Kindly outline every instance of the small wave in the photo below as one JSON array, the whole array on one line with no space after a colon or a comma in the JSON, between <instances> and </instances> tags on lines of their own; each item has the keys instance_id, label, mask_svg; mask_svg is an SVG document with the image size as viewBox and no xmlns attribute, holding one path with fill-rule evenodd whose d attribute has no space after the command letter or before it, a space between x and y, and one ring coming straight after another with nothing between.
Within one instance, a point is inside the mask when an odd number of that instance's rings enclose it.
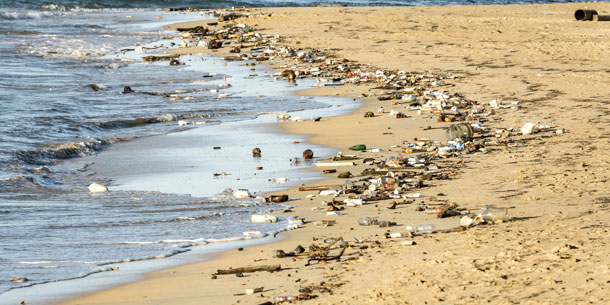
<instances>
[{"instance_id":1,"label":"small wave","mask_svg":"<svg viewBox=\"0 0 610 305\"><path fill-rule=\"evenodd\" d=\"M31 31L14 29L0 28L0 34L5 35L37 35L41 33L36 31Z\"/></svg>"},{"instance_id":2,"label":"small wave","mask_svg":"<svg viewBox=\"0 0 610 305\"><path fill-rule=\"evenodd\" d=\"M120 260L110 261L98 264L98 266L104 266L112 264L116 264L132 262L147 260L157 259L170 257L182 253L190 251L192 249L184 248L182 249L173 249L166 252L160 255L153 256L149 256L136 258L132 258ZM94 269L94 273L97 270L102 270L97 272L109 271L108 268L101 268L97 269Z\"/></svg>"},{"instance_id":3,"label":"small wave","mask_svg":"<svg viewBox=\"0 0 610 305\"><path fill-rule=\"evenodd\" d=\"M95 126L100 128L109 129L124 127L135 127L143 125L159 123L170 122L176 121L180 119L178 116L171 114L165 114L152 117L146 117L134 119L122 120L116 120L105 122L94 123Z\"/></svg>"},{"instance_id":4,"label":"small wave","mask_svg":"<svg viewBox=\"0 0 610 305\"><path fill-rule=\"evenodd\" d=\"M20 175L7 178L0 178L0 193L19 193L24 191L41 192L44 188L41 183L38 179L31 176L24 176Z\"/></svg>"},{"instance_id":5,"label":"small wave","mask_svg":"<svg viewBox=\"0 0 610 305\"><path fill-rule=\"evenodd\" d=\"M59 14L55 12L39 11L16 11L14 12L0 12L0 20L21 20L34 19L38 19L56 16Z\"/></svg>"},{"instance_id":6,"label":"small wave","mask_svg":"<svg viewBox=\"0 0 610 305\"><path fill-rule=\"evenodd\" d=\"M45 165L49 160L66 159L77 157L82 157L93 154L98 151L103 147L111 143L110 141L92 138L83 141L65 144L54 147L46 147L33 150L22 150L15 153L17 158L25 163L37 165Z\"/></svg>"},{"instance_id":7,"label":"small wave","mask_svg":"<svg viewBox=\"0 0 610 305\"><path fill-rule=\"evenodd\" d=\"M200 111L191 113L179 114L164 114L151 117L144 117L133 119L116 120L103 122L95 122L91 124L99 128L106 129L125 128L125 127L129 128L152 124L174 122L181 120L187 120L212 118L233 115L246 114L244 113L240 113L232 112L231 109L215 109L215 110L207 112Z\"/></svg>"}]
</instances>

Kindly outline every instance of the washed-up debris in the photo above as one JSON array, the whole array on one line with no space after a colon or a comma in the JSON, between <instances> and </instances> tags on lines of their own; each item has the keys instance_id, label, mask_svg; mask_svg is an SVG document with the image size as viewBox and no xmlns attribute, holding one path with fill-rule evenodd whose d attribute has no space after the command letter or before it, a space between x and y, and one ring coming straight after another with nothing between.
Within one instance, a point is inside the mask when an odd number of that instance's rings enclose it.
<instances>
[{"instance_id":1,"label":"washed-up debris","mask_svg":"<svg viewBox=\"0 0 610 305\"><path fill-rule=\"evenodd\" d=\"M330 255L330 251L334 245L340 242L343 242L343 238L340 237L335 239L328 245L324 247L321 247L314 244L310 245L309 249L310 251L308 255L309 258L306 264L306 267L310 265L312 261L318 261L316 262L324 261L339 260L344 253L347 247L340 247L341 249L339 253L334 255Z\"/></svg>"},{"instance_id":2,"label":"washed-up debris","mask_svg":"<svg viewBox=\"0 0 610 305\"><path fill-rule=\"evenodd\" d=\"M258 287L256 288L251 288L245 289L245 294L250 294L259 293L263 292L264 288L265 287Z\"/></svg>"},{"instance_id":3,"label":"washed-up debris","mask_svg":"<svg viewBox=\"0 0 610 305\"><path fill-rule=\"evenodd\" d=\"M289 197L288 195L284 194L282 195L272 195L269 197L269 201L272 202L276 203L280 203L288 201Z\"/></svg>"},{"instance_id":4,"label":"washed-up debris","mask_svg":"<svg viewBox=\"0 0 610 305\"><path fill-rule=\"evenodd\" d=\"M305 266L309 266L313 260L318 262L323 261L339 260L344 253L348 245L344 241L342 237L338 237L340 238L328 239L329 243L327 246L318 246L314 244L310 245L307 252L305 250L302 246L298 246L292 251L287 253L282 250L275 250L273 254L276 258L291 257L307 257L308 260ZM335 245L339 246L340 250L337 254L330 254L331 250L333 250Z\"/></svg>"},{"instance_id":5,"label":"washed-up debris","mask_svg":"<svg viewBox=\"0 0 610 305\"><path fill-rule=\"evenodd\" d=\"M510 217L508 215L508 208L497 208L490 205L486 205L477 213L469 213L463 216L460 220L460 225L464 227L469 227L486 223L499 223L504 222L510 220Z\"/></svg>"},{"instance_id":6,"label":"washed-up debris","mask_svg":"<svg viewBox=\"0 0 610 305\"><path fill-rule=\"evenodd\" d=\"M169 61L176 58L180 57L180 55L178 54L171 54L173 55L155 56L149 56L143 57L141 58L145 61L153 62L160 61Z\"/></svg>"},{"instance_id":7,"label":"washed-up debris","mask_svg":"<svg viewBox=\"0 0 610 305\"><path fill-rule=\"evenodd\" d=\"M358 219L358 224L362 226L366 226L377 225L380 227L389 227L397 225L395 224L397 223L385 220L381 221L377 219L368 217L362 217Z\"/></svg>"},{"instance_id":8,"label":"washed-up debris","mask_svg":"<svg viewBox=\"0 0 610 305\"><path fill-rule=\"evenodd\" d=\"M332 225L336 224L336 220L322 220L314 222L314 225L319 227L323 227L334 226Z\"/></svg>"},{"instance_id":9,"label":"washed-up debris","mask_svg":"<svg viewBox=\"0 0 610 305\"><path fill-rule=\"evenodd\" d=\"M251 198L252 196L249 192L249 191L245 189L241 189L237 191L236 190L233 194L233 197L240 199Z\"/></svg>"},{"instance_id":10,"label":"washed-up debris","mask_svg":"<svg viewBox=\"0 0 610 305\"><path fill-rule=\"evenodd\" d=\"M278 120L286 120L290 119L291 116L288 114L279 114L277 117Z\"/></svg>"},{"instance_id":11,"label":"washed-up debris","mask_svg":"<svg viewBox=\"0 0 610 305\"><path fill-rule=\"evenodd\" d=\"M341 185L328 185L326 186L303 186L299 187L299 191L314 191L327 190L337 188L343 186Z\"/></svg>"},{"instance_id":12,"label":"washed-up debris","mask_svg":"<svg viewBox=\"0 0 610 305\"><path fill-rule=\"evenodd\" d=\"M13 282L28 282L29 280L27 278L23 277L14 277L10 278L10 281Z\"/></svg>"},{"instance_id":13,"label":"washed-up debris","mask_svg":"<svg viewBox=\"0 0 610 305\"><path fill-rule=\"evenodd\" d=\"M252 151L253 158L254 157L261 157L261 149L259 148L254 148Z\"/></svg>"},{"instance_id":14,"label":"washed-up debris","mask_svg":"<svg viewBox=\"0 0 610 305\"><path fill-rule=\"evenodd\" d=\"M339 166L337 167L344 166L353 166L356 164L353 162L345 161L347 162L317 162L316 165L318 167L328 167Z\"/></svg>"},{"instance_id":15,"label":"washed-up debris","mask_svg":"<svg viewBox=\"0 0 610 305\"><path fill-rule=\"evenodd\" d=\"M219 173L214 173L213 175L214 177L225 176L231 175L231 173L229 172L223 172Z\"/></svg>"},{"instance_id":16,"label":"washed-up debris","mask_svg":"<svg viewBox=\"0 0 610 305\"><path fill-rule=\"evenodd\" d=\"M292 81L296 79L296 75L294 71L292 70L284 70L281 74L282 77L287 78Z\"/></svg>"},{"instance_id":17,"label":"washed-up debris","mask_svg":"<svg viewBox=\"0 0 610 305\"><path fill-rule=\"evenodd\" d=\"M354 145L348 148L351 150L356 151L362 151L366 150L366 145L364 144L356 144L358 145Z\"/></svg>"},{"instance_id":18,"label":"washed-up debris","mask_svg":"<svg viewBox=\"0 0 610 305\"><path fill-rule=\"evenodd\" d=\"M289 257L293 257L305 252L305 249L300 245L298 245L293 251L286 253L285 251L281 250L274 250L273 252L273 256L277 258Z\"/></svg>"},{"instance_id":19,"label":"washed-up debris","mask_svg":"<svg viewBox=\"0 0 610 305\"><path fill-rule=\"evenodd\" d=\"M282 271L280 263L275 265L266 265L247 267L243 267L227 269L218 269L215 275L219 275L238 274L258 272L263 271L271 272Z\"/></svg>"},{"instance_id":20,"label":"washed-up debris","mask_svg":"<svg viewBox=\"0 0 610 305\"><path fill-rule=\"evenodd\" d=\"M352 177L352 176L351 172L344 172L340 174L339 173L338 178L346 179Z\"/></svg>"},{"instance_id":21,"label":"washed-up debris","mask_svg":"<svg viewBox=\"0 0 610 305\"><path fill-rule=\"evenodd\" d=\"M273 215L259 215L255 214L251 216L251 222L256 223L265 223L276 222L278 221L278 217Z\"/></svg>"},{"instance_id":22,"label":"washed-up debris","mask_svg":"<svg viewBox=\"0 0 610 305\"><path fill-rule=\"evenodd\" d=\"M88 186L89 191L92 193L108 192L108 188L105 186L97 183L93 183Z\"/></svg>"},{"instance_id":23,"label":"washed-up debris","mask_svg":"<svg viewBox=\"0 0 610 305\"><path fill-rule=\"evenodd\" d=\"M309 149L306 149L303 153L303 158L307 160L308 159L312 159L314 155L313 151Z\"/></svg>"}]
</instances>

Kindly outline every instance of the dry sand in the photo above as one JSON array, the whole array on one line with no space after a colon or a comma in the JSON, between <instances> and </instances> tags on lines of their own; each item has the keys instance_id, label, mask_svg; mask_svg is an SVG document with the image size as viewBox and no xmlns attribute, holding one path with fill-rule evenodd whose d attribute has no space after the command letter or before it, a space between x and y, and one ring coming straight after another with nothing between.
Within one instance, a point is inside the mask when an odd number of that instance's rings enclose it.
<instances>
[{"instance_id":1,"label":"dry sand","mask_svg":"<svg viewBox=\"0 0 610 305\"><path fill-rule=\"evenodd\" d=\"M464 156L464 165L456 179L435 182L420 192L425 196L446 195L446 199L465 207L475 207L487 204L515 207L510 210L513 221L487 226L480 226L462 232L415 237L413 246L402 246L399 240L380 238L387 229L357 226L356 219L363 214L396 221L402 226L389 231L404 231L404 226L435 222L440 228L456 226L457 218L441 219L415 211L413 205L402 205L394 210L386 209L386 202L345 210L333 227L316 227L312 225L285 234L288 238L277 243L223 253L218 259L151 273L148 279L75 299L63 304L260 304L278 295L297 295L300 287L322 285L326 289L313 291L318 297L307 304L480 304L606 304L610 302L609 186L610 100L609 72L610 54L610 22L577 22L571 17L575 9L589 7L603 14L610 13L610 3L437 7L359 8L336 7L263 9L272 17L241 19L266 33L283 35L292 46L321 48L345 58L385 69L435 72L459 76L447 90L464 94L467 98L482 101L519 102L520 109L502 111L489 125L497 127L518 127L527 122L540 123L567 129L568 133L558 136L540 137L523 146L486 154L480 153ZM383 105L389 110L392 106L388 102L366 99L361 109L351 115L314 122L282 124L286 132L311 133L310 141L346 151L350 145L363 143L386 151L362 154L380 156L392 154L391 146L414 137L443 138L442 130L421 131L420 126L440 126L433 118L397 119L387 116L365 119L361 115ZM342 260L305 266L306 259L272 258L272 249L292 250L297 245L322 244L322 239L339 236L351 241L353 237L380 241L365 250L348 249ZM259 272L240 277L225 275L213 280L211 276L216 269L280 263L284 271L272 273ZM324 198L293 200L293 214L308 220L333 219L323 210L314 210ZM314 93L354 97L372 90L362 85L320 90ZM285 193L296 199L315 193L292 190ZM251 295L235 295L256 287L265 287L263 292ZM339 179L329 179L316 185L341 184ZM361 172L363 165L348 169L353 173ZM383 135L389 128L393 134Z\"/></svg>"}]
</instances>

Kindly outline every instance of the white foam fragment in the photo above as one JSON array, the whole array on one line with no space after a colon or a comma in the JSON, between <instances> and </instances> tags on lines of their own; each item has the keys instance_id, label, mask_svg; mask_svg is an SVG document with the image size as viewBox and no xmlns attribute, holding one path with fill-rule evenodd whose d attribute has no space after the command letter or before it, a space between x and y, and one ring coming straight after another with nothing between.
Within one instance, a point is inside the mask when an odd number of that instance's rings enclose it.
<instances>
[{"instance_id":1,"label":"white foam fragment","mask_svg":"<svg viewBox=\"0 0 610 305\"><path fill-rule=\"evenodd\" d=\"M105 186L97 183L93 183L88 186L89 191L92 193L108 192L108 188Z\"/></svg>"}]
</instances>

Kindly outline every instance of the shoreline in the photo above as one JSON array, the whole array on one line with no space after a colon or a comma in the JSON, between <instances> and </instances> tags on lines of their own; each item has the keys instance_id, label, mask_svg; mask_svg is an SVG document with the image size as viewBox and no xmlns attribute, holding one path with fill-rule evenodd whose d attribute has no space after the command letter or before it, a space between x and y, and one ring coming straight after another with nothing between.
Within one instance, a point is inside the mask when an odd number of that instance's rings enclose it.
<instances>
[{"instance_id":1,"label":"shoreline","mask_svg":"<svg viewBox=\"0 0 610 305\"><path fill-rule=\"evenodd\" d=\"M423 251L423 254L407 253L409 258L422 264L453 272L461 268L467 268L455 274L490 283L485 276L480 275L481 269L494 273L498 278L506 280L503 276L515 279L506 283L499 280L481 290L494 292L487 298L479 295L479 301L488 300L500 300L503 296L499 289L515 289L527 281L520 272L537 265L550 266L554 268L551 272L534 273L536 277L532 286L514 297L532 301L564 294L549 288L555 285L563 286L565 293L572 293L572 301L581 297L572 290L574 286L564 285L576 270L583 270L582 258L587 257L592 260L583 269L589 271L595 270L592 265L599 264L606 266L607 260L591 252L592 248L589 242L580 240L576 232L561 232L559 236L550 235L549 229L555 230L576 222L558 214L569 205L577 217L588 218L603 222L603 228L607 228L607 209L599 207L599 211L605 211L593 215L582 212L590 209L586 206L572 207L569 203L571 194L549 189L544 185L539 185L536 192L529 191L523 192L523 188L530 185L529 178L549 179L532 172L531 159L537 160L537 147L547 147L550 142L564 151L570 147L566 139L553 138L538 141L511 154L510 159L516 158L517 166L505 161L507 153L501 153L479 158L462 172L459 184L450 180L422 192L438 194L443 193L450 194L453 201L474 204L484 204L489 201L513 204L519 206L514 215L521 220L480 228L476 228L460 233L427 236L417 239L416 251ZM452 286L442 279L443 273L419 269L405 262L402 256L397 254L405 251L403 247L390 240L379 245L377 251L360 251L356 259L344 261L340 267L346 268L347 275L338 272L338 263L323 264L321 269L300 267L304 261L291 261L272 259L268 245L244 249L244 251L224 253L213 263L221 268L233 267L238 262L252 262L262 258L266 262L277 261L290 266L298 266L298 277L307 276L307 283L322 281L334 284L329 288L341 291L331 295L325 294L311 303L323 303L335 301L361 300L365 297L381 302L397 300L401 294L405 294L425 288L429 290L413 297L413 302L436 300L436 301L465 302L465 295L459 292L459 288L474 285L462 282ZM270 299L270 295L278 295L282 293L296 293L287 282L297 276L290 271L274 275L256 273L237 284L232 282L233 277L224 276L212 281L209 277L217 266L204 262L168 270L153 272L150 279L121 286L115 289L95 293L75 301L70 301L62 304L85 303L100 304L102 299L109 304L147 304L147 300L163 300L170 304L199 303L204 296L207 302L222 303L234 303L236 287L244 286L248 288L258 285L256 280L276 288L264 291L265 297L254 299L255 295L246 300L259 302ZM378 122L371 124L363 119L361 114L356 111L350 115L333 120L336 124L346 127L341 135L347 138L340 147L345 147L346 142L354 144L359 137L368 139L367 146L372 143L371 147L386 145L383 150L389 150L388 143L399 139L379 139L380 125L405 132L398 127L387 126L390 122ZM274 247L285 249L293 249L295 242L304 242L314 236L321 238L328 238L338 235L348 236L353 235L354 222L338 224L330 233L327 228L312 227L288 232L284 234L287 238L279 243L274 243ZM471 92L475 96L500 96L501 84L487 83L481 87L494 88L491 93L479 90L467 76L466 92ZM377 269L388 270L388 261L396 264L394 280L399 279L398 284L379 276L373 277L359 283L354 283L354 279L364 280L370 272ZM283 124L282 128L292 132L299 128L315 133L323 129L328 133L328 126L317 127L310 122ZM344 222L344 217L355 219L351 214L383 213L380 209L374 209L371 205L354 210L350 208L346 214L337 218L337 222ZM329 218L312 211L310 204L305 207L299 206L294 209L296 214L307 219ZM594 299L603 302L603 289L594 285L600 278L592 274L593 283L586 286ZM475 249L467 249L459 244L453 244L443 251L438 251L438 243L448 242L454 239L464 242L474 242ZM528 107L546 93L535 92L527 95L530 101L516 94L512 97L521 101L524 107ZM402 217L402 228L407 222L411 224L419 219L431 220L425 215L409 216L405 219L401 216L384 213L385 217ZM561 171L549 178L556 179L567 170L578 175L589 175L569 164ZM308 137L308 141L319 143L339 143L336 138L326 136L325 140L319 136ZM509 184L508 188L499 183L478 184L482 172L485 178L494 178ZM375 228L358 228L358 234L375 236L383 231ZM535 170L549 170L549 164L557 163L538 158ZM385 102L369 101L362 105L359 110L373 110ZM593 235L604 248L608 247L607 239L603 239L602 231L587 232ZM571 141L583 134L578 126L573 126L567 136ZM594 185L602 188L608 183L603 180L604 174L597 171L597 177ZM540 213L537 208L527 204L531 199L544 206L548 215ZM362 134L363 129L359 129L360 134L354 134L354 125L375 129L371 134ZM527 226L533 232L513 234L514 226ZM525 114L518 113L505 119L515 125L524 120L518 116ZM569 4L567 5L534 5L528 7L547 7L552 8L580 6L584 4ZM504 233L505 238L515 237L515 241L493 241L489 239ZM564 179L556 181L572 188L579 188L576 182L571 182ZM556 261L563 259L569 265L559 268L555 268ZM334 178L314 183L320 185L339 181ZM420 138L424 133L416 127L411 131ZM511 176L513 167L519 168L518 177ZM542 289L545 293L528 297L527 293L533 293ZM602 155L598 161L603 169L606 158ZM517 267L507 262L514 259L521 262ZM164 287L169 283L179 283L180 287ZM545 236L546 240L535 239L535 233ZM303 196L303 192L297 193L292 190L281 193L288 193ZM330 93L334 94L344 88L332 88ZM546 95L547 99L556 100L558 96ZM528 238L537 240L539 244L527 242ZM413 137L401 134L401 140ZM298 286L306 286L299 277ZM547 282L552 278L559 278L558 282ZM424 283L416 284L420 279L429 279ZM577 194L581 198L587 195L582 191ZM561 241L567 242L568 248L561 246ZM483 70L499 69L486 67L482 65ZM559 201L557 196L569 196ZM546 203L555 200L557 206ZM457 79L456 86L464 87ZM407 292L399 292L401 285ZM343 8L325 8L329 11ZM498 196L498 192L505 194L503 198ZM377 158L384 153L371 155ZM510 252L513 246L518 253ZM532 112L543 111L530 108ZM598 3L594 5L605 6L609 5ZM313 8L315 12L324 8ZM471 191L479 187L476 194ZM593 204L597 199L589 198ZM521 271L515 272L510 268L515 268ZM363 124L347 123L357 121ZM555 111L551 115L561 115ZM588 138L594 143L596 138ZM512 98L504 96L505 101ZM604 203L602 193L599 197ZM521 168L524 164L530 168ZM597 138L599 143L604 138ZM521 179L524 174L528 179ZM203 290L201 285L208 285ZM581 179L592 179L588 176ZM437 131L435 137L440 137ZM563 240L578 240L577 242ZM504 251L498 252L498 247ZM373 285L372 289L366 285ZM469 264L470 259L475 261ZM550 107L544 105L538 107ZM486 259L477 258L482 256Z\"/></svg>"}]
</instances>

